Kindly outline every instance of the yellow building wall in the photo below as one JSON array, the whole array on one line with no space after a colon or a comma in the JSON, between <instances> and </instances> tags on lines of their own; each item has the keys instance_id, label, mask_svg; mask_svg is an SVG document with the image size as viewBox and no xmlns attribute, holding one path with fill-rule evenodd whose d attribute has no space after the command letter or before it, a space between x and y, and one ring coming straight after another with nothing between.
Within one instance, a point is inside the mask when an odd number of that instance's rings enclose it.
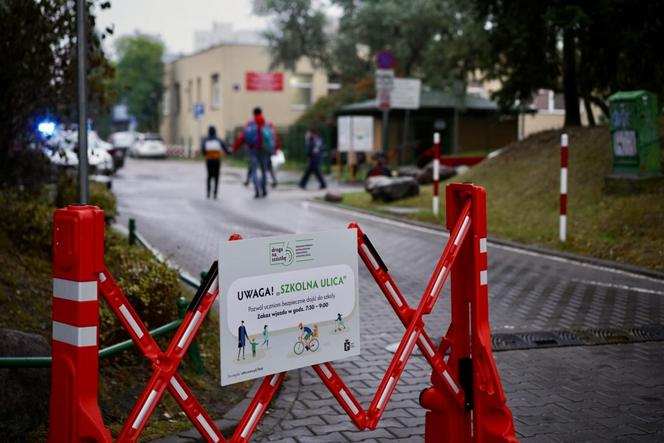
<instances>
[{"instance_id":1,"label":"yellow building wall","mask_svg":"<svg viewBox=\"0 0 664 443\"><path fill-rule=\"evenodd\" d=\"M270 56L266 47L255 45L222 45L188 56L178 59L166 66L163 86L169 90L169 115L163 115L160 128L162 136L167 143L191 146L193 153L197 152L201 139L207 132L208 126L214 125L222 138L235 128L243 125L252 118L252 110L257 106L262 108L266 119L276 126L289 126L303 113L304 108L292 105L296 90L291 83L291 71L276 70L284 73L284 86L282 91L246 91L246 72L269 72ZM296 66L296 74L312 74L311 104L328 93L328 83L326 74L320 70L315 70L307 60L302 60ZM219 76L221 95L220 106L212 109L212 77L215 73ZM200 101L204 104L205 114L199 122L194 118L193 104ZM180 105L179 112L175 113L174 87L177 82L180 86ZM198 86L200 81L200 93Z\"/></svg>"}]
</instances>

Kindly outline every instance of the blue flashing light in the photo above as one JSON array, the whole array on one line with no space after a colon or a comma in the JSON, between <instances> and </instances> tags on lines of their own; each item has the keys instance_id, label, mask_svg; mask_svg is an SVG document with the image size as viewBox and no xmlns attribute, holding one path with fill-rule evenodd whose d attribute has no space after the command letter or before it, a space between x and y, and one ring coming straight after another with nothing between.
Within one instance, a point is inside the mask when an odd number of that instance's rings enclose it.
<instances>
[{"instance_id":1,"label":"blue flashing light","mask_svg":"<svg viewBox=\"0 0 664 443\"><path fill-rule=\"evenodd\" d=\"M49 120L45 120L38 123L37 129L42 136L45 137L49 137L53 135L55 131L56 127L56 126L55 122Z\"/></svg>"}]
</instances>

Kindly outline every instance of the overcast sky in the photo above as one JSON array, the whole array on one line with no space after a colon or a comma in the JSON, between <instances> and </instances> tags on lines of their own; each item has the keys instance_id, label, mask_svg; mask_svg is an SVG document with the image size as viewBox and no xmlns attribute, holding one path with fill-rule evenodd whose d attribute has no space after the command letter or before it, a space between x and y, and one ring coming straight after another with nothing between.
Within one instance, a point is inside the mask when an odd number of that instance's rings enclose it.
<instances>
[{"instance_id":1,"label":"overcast sky","mask_svg":"<svg viewBox=\"0 0 664 443\"><path fill-rule=\"evenodd\" d=\"M211 30L213 22L232 22L235 30L245 29L262 30L268 26L265 18L253 16L251 12L252 0L111 0L111 9L97 11L97 27L101 29L114 24L114 35L103 45L109 55L113 55L113 40L117 37L138 32L161 36L169 53L188 53L193 52L194 30Z\"/></svg>"}]
</instances>

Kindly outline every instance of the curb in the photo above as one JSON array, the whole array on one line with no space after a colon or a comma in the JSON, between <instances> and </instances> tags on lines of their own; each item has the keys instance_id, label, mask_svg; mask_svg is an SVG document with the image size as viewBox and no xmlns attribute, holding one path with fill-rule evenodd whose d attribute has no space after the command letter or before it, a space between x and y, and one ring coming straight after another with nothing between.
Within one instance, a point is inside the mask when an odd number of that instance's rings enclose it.
<instances>
[{"instance_id":1,"label":"curb","mask_svg":"<svg viewBox=\"0 0 664 443\"><path fill-rule=\"evenodd\" d=\"M492 236L488 236L489 243L540 254L554 256L576 262L590 264L599 267L614 269L644 276L660 280L664 280L664 272L609 260L561 251L540 246L523 244L508 240L496 238ZM333 203L322 200L312 200L313 203L344 210L350 213L355 213L377 217L434 230L442 230L447 233L446 229L442 224L440 225L421 221L402 218L391 214L348 206L342 203Z\"/></svg>"}]
</instances>

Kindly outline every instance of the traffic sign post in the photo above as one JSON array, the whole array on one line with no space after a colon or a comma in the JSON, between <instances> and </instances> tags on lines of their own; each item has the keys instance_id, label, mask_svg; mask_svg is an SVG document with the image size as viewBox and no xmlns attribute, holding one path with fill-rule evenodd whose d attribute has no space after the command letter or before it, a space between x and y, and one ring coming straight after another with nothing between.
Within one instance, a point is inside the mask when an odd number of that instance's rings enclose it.
<instances>
[{"instance_id":1,"label":"traffic sign post","mask_svg":"<svg viewBox=\"0 0 664 443\"><path fill-rule=\"evenodd\" d=\"M378 108L382 110L382 149L383 153L387 153L388 145L388 128L389 120L390 98L391 92L394 87L394 71L391 69L377 69L375 79L376 99Z\"/></svg>"}]
</instances>

